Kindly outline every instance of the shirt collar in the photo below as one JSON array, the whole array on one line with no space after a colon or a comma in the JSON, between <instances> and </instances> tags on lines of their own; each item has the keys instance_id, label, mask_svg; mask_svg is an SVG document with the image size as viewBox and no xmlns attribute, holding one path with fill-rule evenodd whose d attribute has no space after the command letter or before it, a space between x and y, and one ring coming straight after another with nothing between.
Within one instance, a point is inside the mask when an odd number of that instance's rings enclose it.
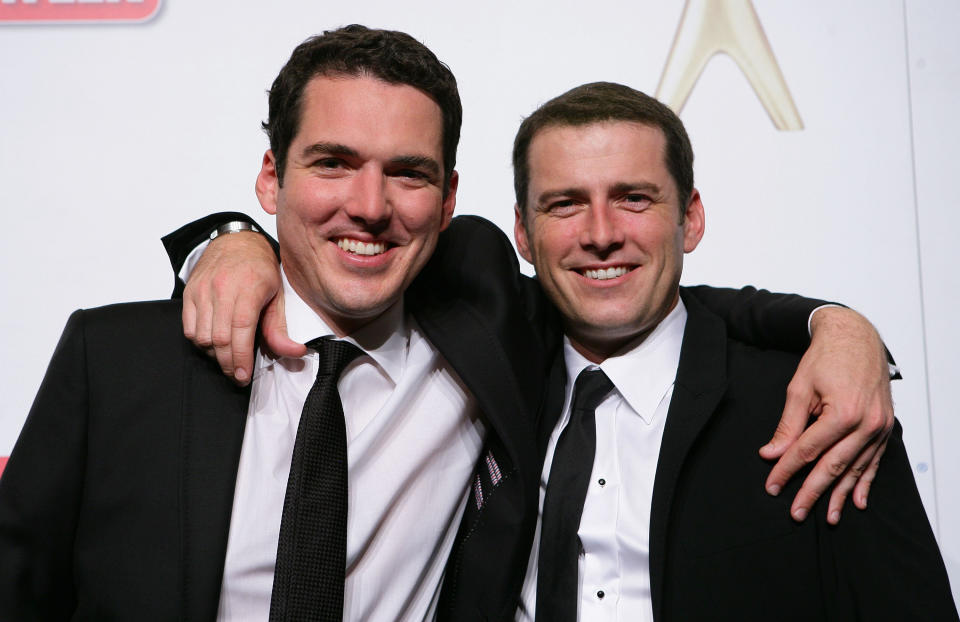
<instances>
[{"instance_id":1,"label":"shirt collar","mask_svg":"<svg viewBox=\"0 0 960 622\"><path fill-rule=\"evenodd\" d=\"M408 349L410 334L410 328L405 316L402 297L381 315L352 334L342 338L356 345L372 358L395 384L401 377ZM289 283L285 270L281 270L285 307L285 312L288 334L293 341L304 343L316 338L334 336L332 329L297 293ZM259 357L261 365L268 365L273 361L267 357ZM307 356L314 356L314 352L310 351Z\"/></svg>"},{"instance_id":2,"label":"shirt collar","mask_svg":"<svg viewBox=\"0 0 960 622\"><path fill-rule=\"evenodd\" d=\"M652 422L661 401L674 382L678 367L687 314L683 301L678 299L678 303L670 313L647 335L627 344L621 351L602 362L599 366L590 362L574 348L568 337L564 336L564 351L567 373L567 404L577 376L585 368L599 368L603 370L625 401L648 425Z\"/></svg>"}]
</instances>

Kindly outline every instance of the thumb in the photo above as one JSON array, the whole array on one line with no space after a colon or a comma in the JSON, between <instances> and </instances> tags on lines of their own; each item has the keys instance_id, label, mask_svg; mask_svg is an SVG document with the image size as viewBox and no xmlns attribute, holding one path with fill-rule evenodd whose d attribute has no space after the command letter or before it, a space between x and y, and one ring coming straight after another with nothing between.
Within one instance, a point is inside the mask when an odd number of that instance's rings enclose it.
<instances>
[{"instance_id":1,"label":"thumb","mask_svg":"<svg viewBox=\"0 0 960 622\"><path fill-rule=\"evenodd\" d=\"M305 355L307 350L306 346L290 339L287 330L283 293L282 289L268 304L264 311L261 325L263 336L268 348L275 354L279 356L299 357Z\"/></svg>"},{"instance_id":2,"label":"thumb","mask_svg":"<svg viewBox=\"0 0 960 622\"><path fill-rule=\"evenodd\" d=\"M770 460L781 457L792 443L798 439L805 429L811 413L816 405L815 395L810 388L799 388L795 378L788 387L785 405L776 429L770 441L759 450L762 458Z\"/></svg>"}]
</instances>

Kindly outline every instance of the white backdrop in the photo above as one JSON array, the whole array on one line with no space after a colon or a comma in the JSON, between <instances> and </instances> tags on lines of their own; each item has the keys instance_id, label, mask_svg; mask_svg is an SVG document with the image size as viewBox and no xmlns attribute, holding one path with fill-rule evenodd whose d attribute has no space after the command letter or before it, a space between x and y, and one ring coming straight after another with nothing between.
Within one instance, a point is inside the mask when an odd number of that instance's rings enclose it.
<instances>
[{"instance_id":1,"label":"white backdrop","mask_svg":"<svg viewBox=\"0 0 960 622\"><path fill-rule=\"evenodd\" d=\"M684 9L684 2L594 0L588 5L569 1L453 3L435 0L397 4L372 0L348 8L342 3L166 0L152 19L144 23L4 24L3 12L18 0L1 0L0 9L0 182L6 243L0 247L5 304L0 312L3 411L0 417L0 456L11 450L69 311L123 300L165 298L173 282L158 237L210 210L241 210L272 226L254 198L253 184L266 143L258 124L266 115L266 89L296 43L319 31L353 22L408 31L432 48L459 78L465 111L458 213L479 213L512 232L511 140L520 120L538 104L581 82L617 80L653 94L657 87ZM954 37L960 29L960 4L946 0L826 0L789 3L755 0L753 4L804 126L800 131L778 131L738 65L726 54L711 58L682 112L697 154L696 174L707 212L707 235L686 265L685 283L749 284L844 301L875 321L906 375L893 391L919 487L952 576L955 599L960 590L960 421L951 390L957 378L960 330L952 320L960 279L954 266L960 255L952 243L960 222L951 187L960 162L960 51ZM750 0L726 0L727 6L748 5Z\"/></svg>"}]
</instances>

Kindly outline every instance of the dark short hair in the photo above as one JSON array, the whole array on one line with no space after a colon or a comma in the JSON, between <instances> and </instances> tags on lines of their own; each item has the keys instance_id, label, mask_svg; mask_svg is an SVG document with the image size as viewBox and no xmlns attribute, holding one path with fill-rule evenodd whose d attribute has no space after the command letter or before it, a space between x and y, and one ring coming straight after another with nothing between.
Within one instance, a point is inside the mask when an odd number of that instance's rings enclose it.
<instances>
[{"instance_id":1,"label":"dark short hair","mask_svg":"<svg viewBox=\"0 0 960 622\"><path fill-rule=\"evenodd\" d=\"M299 128L302 94L308 82L316 76L371 76L389 83L408 85L418 89L436 101L442 111L442 152L444 171L444 194L448 190L450 177L455 167L462 117L462 108L455 78L450 70L424 45L404 32L372 29L354 24L311 37L297 47L274 81L269 91L269 119L261 125L268 135L281 186L289 148Z\"/></svg>"},{"instance_id":2,"label":"dark short hair","mask_svg":"<svg viewBox=\"0 0 960 622\"><path fill-rule=\"evenodd\" d=\"M654 98L624 85L606 82L596 82L578 86L543 104L522 122L515 139L513 153L514 185L517 204L525 215L530 172L528 154L532 139L543 129L560 126L579 126L608 121L621 121L634 122L658 128L663 132L666 141L665 164L678 189L681 214L693 190L693 153L689 138L681 121L673 111Z\"/></svg>"}]
</instances>

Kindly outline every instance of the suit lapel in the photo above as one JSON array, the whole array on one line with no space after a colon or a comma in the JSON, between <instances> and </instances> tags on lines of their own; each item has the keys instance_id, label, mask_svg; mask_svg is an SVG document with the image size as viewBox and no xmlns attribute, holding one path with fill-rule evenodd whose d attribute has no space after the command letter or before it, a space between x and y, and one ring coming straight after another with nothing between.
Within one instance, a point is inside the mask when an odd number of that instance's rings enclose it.
<instances>
[{"instance_id":1,"label":"suit lapel","mask_svg":"<svg viewBox=\"0 0 960 622\"><path fill-rule=\"evenodd\" d=\"M183 607L182 618L186 620L213 620L217 613L238 464L250 393L249 388L237 388L217 369L215 362L192 350L186 356L183 401L181 416L181 462L180 485L181 554Z\"/></svg>"},{"instance_id":2,"label":"suit lapel","mask_svg":"<svg viewBox=\"0 0 960 622\"><path fill-rule=\"evenodd\" d=\"M684 295L683 299L688 313L678 370L659 455L652 499L650 527L650 559L651 593L655 620L661 619L662 598L665 563L666 540L674 495L683 464L690 448L711 417L726 389L726 331L720 319L707 313L697 301Z\"/></svg>"},{"instance_id":3,"label":"suit lapel","mask_svg":"<svg viewBox=\"0 0 960 622\"><path fill-rule=\"evenodd\" d=\"M412 310L422 330L455 370L477 400L489 428L499 439L511 464L524 470L531 466L535 458L530 451L533 441L530 422L523 405L533 401L517 381L524 375L515 375L512 367L516 364L501 347L499 342L485 324L462 302L455 300L441 304L419 305Z\"/></svg>"}]
</instances>

